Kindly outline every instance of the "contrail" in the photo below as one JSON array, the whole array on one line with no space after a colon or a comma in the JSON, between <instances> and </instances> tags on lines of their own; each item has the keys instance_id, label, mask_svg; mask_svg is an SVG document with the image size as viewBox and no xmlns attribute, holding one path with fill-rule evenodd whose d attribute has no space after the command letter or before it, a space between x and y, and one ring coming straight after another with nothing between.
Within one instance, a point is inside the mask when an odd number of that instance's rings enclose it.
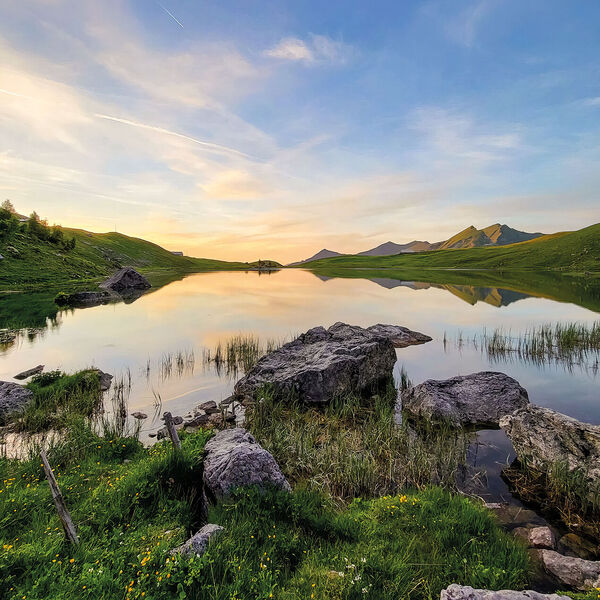
<instances>
[{"instance_id":1,"label":"contrail","mask_svg":"<svg viewBox=\"0 0 600 600\"><path fill-rule=\"evenodd\" d=\"M0 93L2 93L13 96L18 97L24 98L31 99L31 97L4 89L0 88Z\"/></svg>"},{"instance_id":2,"label":"contrail","mask_svg":"<svg viewBox=\"0 0 600 600\"><path fill-rule=\"evenodd\" d=\"M184 28L184 26L168 9L160 3L156 2L159 7L165 12L182 28Z\"/></svg>"},{"instance_id":3,"label":"contrail","mask_svg":"<svg viewBox=\"0 0 600 600\"><path fill-rule=\"evenodd\" d=\"M145 124L125 119L102 114L94 114L98 118L109 120L120 123L153 131L164 134L169 135L188 140L211 150L229 154L233 154L253 160L253 157L238 150L210 142L201 140L160 127Z\"/></svg>"}]
</instances>

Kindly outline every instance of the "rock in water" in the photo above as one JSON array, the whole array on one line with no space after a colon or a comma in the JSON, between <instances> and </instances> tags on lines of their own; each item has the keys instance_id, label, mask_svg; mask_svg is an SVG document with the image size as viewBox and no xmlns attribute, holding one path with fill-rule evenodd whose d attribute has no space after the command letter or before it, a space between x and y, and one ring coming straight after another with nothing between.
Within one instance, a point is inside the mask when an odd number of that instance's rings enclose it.
<instances>
[{"instance_id":1,"label":"rock in water","mask_svg":"<svg viewBox=\"0 0 600 600\"><path fill-rule=\"evenodd\" d=\"M503 590L496 591L480 589L475 589L469 586L462 586L457 584L453 584L441 591L440 600L569 600L568 596L553 594L544 594L530 590L523 591Z\"/></svg>"},{"instance_id":2,"label":"rock in water","mask_svg":"<svg viewBox=\"0 0 600 600\"><path fill-rule=\"evenodd\" d=\"M4 382L0 381L0 421L4 421L14 414L20 411L33 399L33 395L32 391L18 384L10 382Z\"/></svg>"},{"instance_id":3,"label":"rock in water","mask_svg":"<svg viewBox=\"0 0 600 600\"><path fill-rule=\"evenodd\" d=\"M100 386L100 391L103 392L108 391L110 388L112 383L113 375L106 373L99 369L96 369L97 373L98 373Z\"/></svg>"},{"instance_id":4,"label":"rock in water","mask_svg":"<svg viewBox=\"0 0 600 600\"><path fill-rule=\"evenodd\" d=\"M69 294L59 294L55 299L55 303L60 306L89 307L108 303L115 298L119 298L106 291L89 291L77 292Z\"/></svg>"},{"instance_id":5,"label":"rock in water","mask_svg":"<svg viewBox=\"0 0 600 600\"><path fill-rule=\"evenodd\" d=\"M284 399L296 397L307 403L325 403L344 393L367 391L381 381L391 377L396 356L392 339L408 338L403 328L379 325L379 332L341 323L337 323L328 329L317 327L310 330L273 352L261 358L257 363L235 386L234 393L237 397L251 396L266 383L271 386L277 396ZM421 339L424 335L410 332ZM386 328L385 335L382 328Z\"/></svg>"},{"instance_id":6,"label":"rock in water","mask_svg":"<svg viewBox=\"0 0 600 600\"><path fill-rule=\"evenodd\" d=\"M518 458L535 467L547 470L554 464L565 464L569 471L578 471L583 473L590 488L600 489L600 425L587 424L552 410L534 405L529 405L501 419L500 425L512 442Z\"/></svg>"},{"instance_id":7,"label":"rock in water","mask_svg":"<svg viewBox=\"0 0 600 600\"><path fill-rule=\"evenodd\" d=\"M205 553L212 538L220 534L225 528L215 524L207 524L183 544L171 551L171 555L177 553L188 555L193 554L200 556Z\"/></svg>"},{"instance_id":8,"label":"rock in water","mask_svg":"<svg viewBox=\"0 0 600 600\"><path fill-rule=\"evenodd\" d=\"M28 378L34 375L38 374L42 372L44 368L44 365L37 365L37 366L22 372L14 376L15 379L19 380L23 380Z\"/></svg>"},{"instance_id":9,"label":"rock in water","mask_svg":"<svg viewBox=\"0 0 600 600\"><path fill-rule=\"evenodd\" d=\"M204 481L207 494L214 499L219 499L228 495L234 488L242 486L257 485L261 487L270 485L290 492L290 486L272 455L258 444L252 435L242 428L222 430L210 440L205 447L206 453L204 461Z\"/></svg>"},{"instance_id":10,"label":"rock in water","mask_svg":"<svg viewBox=\"0 0 600 600\"><path fill-rule=\"evenodd\" d=\"M539 555L544 568L547 572L556 578L561 584L569 586L578 590L585 591L600 587L600 562L581 559L562 555L557 552L550 550L540 550Z\"/></svg>"},{"instance_id":11,"label":"rock in water","mask_svg":"<svg viewBox=\"0 0 600 600\"><path fill-rule=\"evenodd\" d=\"M459 376L445 380L429 380L401 392L402 408L417 416L438 422L446 422L457 427L468 425L488 427L497 427L501 418L529 404L527 391L514 379L502 373L494 372L481 372L465 376Z\"/></svg>"},{"instance_id":12,"label":"rock in water","mask_svg":"<svg viewBox=\"0 0 600 600\"><path fill-rule=\"evenodd\" d=\"M126 267L119 270L100 285L100 287L118 292L121 292L129 290L141 290L150 288L151 286L148 280L134 269L129 267Z\"/></svg>"},{"instance_id":13,"label":"rock in water","mask_svg":"<svg viewBox=\"0 0 600 600\"><path fill-rule=\"evenodd\" d=\"M390 339L390 340L396 348L402 348L414 345L418 345L432 341L431 337L421 333L413 331L405 327L393 325L377 324L367 328L368 331L377 335Z\"/></svg>"}]
</instances>

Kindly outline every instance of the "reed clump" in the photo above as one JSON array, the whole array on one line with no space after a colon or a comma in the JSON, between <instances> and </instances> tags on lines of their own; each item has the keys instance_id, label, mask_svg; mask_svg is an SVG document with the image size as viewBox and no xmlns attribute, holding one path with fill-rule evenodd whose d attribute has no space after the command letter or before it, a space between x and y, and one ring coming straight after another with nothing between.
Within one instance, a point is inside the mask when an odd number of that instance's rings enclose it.
<instances>
[{"instance_id":1,"label":"reed clump","mask_svg":"<svg viewBox=\"0 0 600 600\"><path fill-rule=\"evenodd\" d=\"M414 428L408 423L398 424L396 416L396 391L392 384L381 393L367 400L357 395L340 398L325 407L308 407L296 401L279 402L267 388L258 397L258 401L246 411L247 426L260 443L275 456L283 471L292 482L327 491L336 501L342 503L354 497L376 497L410 487L418 490L434 483L452 489L456 489L456 474L465 463L470 434L424 424Z\"/></svg>"}]
</instances>

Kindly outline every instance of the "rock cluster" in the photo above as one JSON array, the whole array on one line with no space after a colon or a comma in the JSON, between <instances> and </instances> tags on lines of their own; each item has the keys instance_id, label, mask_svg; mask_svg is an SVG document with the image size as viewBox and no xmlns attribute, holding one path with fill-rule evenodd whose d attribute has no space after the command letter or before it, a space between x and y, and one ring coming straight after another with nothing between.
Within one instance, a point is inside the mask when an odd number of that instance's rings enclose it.
<instances>
[{"instance_id":1,"label":"rock cluster","mask_svg":"<svg viewBox=\"0 0 600 600\"><path fill-rule=\"evenodd\" d=\"M253 396L262 386L269 385L277 397L282 399L297 398L308 404L321 404L329 402L337 396L347 393L365 391L391 376L396 359L394 343L404 345L425 343L427 336L404 328L388 325L377 325L367 329L342 323L337 323L327 329L317 326L273 352L261 358L253 368L235 384L234 393L237 397Z\"/></svg>"},{"instance_id":2,"label":"rock cluster","mask_svg":"<svg viewBox=\"0 0 600 600\"><path fill-rule=\"evenodd\" d=\"M416 416L437 422L445 422L457 427L467 426L498 427L501 418L529 404L527 391L514 379L502 373L496 372L481 372L465 376L459 376L444 380L429 380L401 392L402 408Z\"/></svg>"}]
</instances>

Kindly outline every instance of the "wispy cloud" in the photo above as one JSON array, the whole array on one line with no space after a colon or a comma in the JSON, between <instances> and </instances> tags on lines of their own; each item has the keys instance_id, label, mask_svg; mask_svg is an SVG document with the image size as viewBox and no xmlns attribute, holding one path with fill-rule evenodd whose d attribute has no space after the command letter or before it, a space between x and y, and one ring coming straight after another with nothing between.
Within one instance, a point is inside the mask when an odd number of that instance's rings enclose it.
<instances>
[{"instance_id":1,"label":"wispy cloud","mask_svg":"<svg viewBox=\"0 0 600 600\"><path fill-rule=\"evenodd\" d=\"M139 128L187 140L199 145L208 150L220 153L231 154L246 158L251 159L252 157L236 149L199 139L160 127L146 124L122 118L101 114L93 115L98 118L112 121L130 126Z\"/></svg>"},{"instance_id":2,"label":"wispy cloud","mask_svg":"<svg viewBox=\"0 0 600 600\"><path fill-rule=\"evenodd\" d=\"M310 64L322 63L335 64L343 64L348 60L352 52L351 47L341 41L336 41L325 35L320 35L312 34L305 40L295 37L287 37L282 39L274 46L264 51L264 55L275 59L299 62Z\"/></svg>"}]
</instances>

